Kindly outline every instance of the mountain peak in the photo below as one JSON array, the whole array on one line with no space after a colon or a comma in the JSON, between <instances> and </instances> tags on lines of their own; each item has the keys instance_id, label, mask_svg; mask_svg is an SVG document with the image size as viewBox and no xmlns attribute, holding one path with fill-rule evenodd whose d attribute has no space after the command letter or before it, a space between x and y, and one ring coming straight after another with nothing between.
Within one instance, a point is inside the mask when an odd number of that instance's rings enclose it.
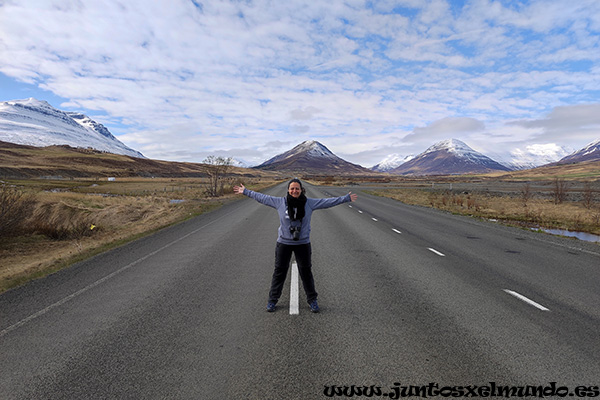
<instances>
[{"instance_id":1,"label":"mountain peak","mask_svg":"<svg viewBox=\"0 0 600 400\"><path fill-rule=\"evenodd\" d=\"M5 102L11 105L19 105L33 107L55 109L48 102L30 97L32 98L17 100L13 100Z\"/></svg>"},{"instance_id":2,"label":"mountain peak","mask_svg":"<svg viewBox=\"0 0 600 400\"><path fill-rule=\"evenodd\" d=\"M425 152L426 153L435 151L446 150L456 154L459 154L467 152L473 152L475 151L465 143L457 139L448 139L441 141L428 148Z\"/></svg>"},{"instance_id":3,"label":"mountain peak","mask_svg":"<svg viewBox=\"0 0 600 400\"><path fill-rule=\"evenodd\" d=\"M498 170L507 171L507 168L486 156L474 150L462 141L455 139L448 139L435 144L413 159L390 171L391 173L421 175L437 175L460 174L488 172Z\"/></svg>"},{"instance_id":4,"label":"mountain peak","mask_svg":"<svg viewBox=\"0 0 600 400\"><path fill-rule=\"evenodd\" d=\"M274 157L266 161L255 168L259 169L284 171L303 172L313 174L346 174L350 173L359 174L369 174L372 172L365 168L348 162L340 158L334 154L324 145L314 140L310 140L301 143L290 150Z\"/></svg>"},{"instance_id":5,"label":"mountain peak","mask_svg":"<svg viewBox=\"0 0 600 400\"><path fill-rule=\"evenodd\" d=\"M327 147L317 141L313 140L309 140L301 143L292 149L291 152L296 154L298 153L305 152L309 154L310 156L315 157L327 158L336 157Z\"/></svg>"}]
</instances>

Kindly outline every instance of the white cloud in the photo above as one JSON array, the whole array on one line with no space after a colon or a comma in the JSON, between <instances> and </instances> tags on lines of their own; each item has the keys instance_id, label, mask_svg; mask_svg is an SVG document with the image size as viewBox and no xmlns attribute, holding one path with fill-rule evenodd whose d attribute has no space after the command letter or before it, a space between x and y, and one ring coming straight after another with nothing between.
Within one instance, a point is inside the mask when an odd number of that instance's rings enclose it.
<instances>
[{"instance_id":1,"label":"white cloud","mask_svg":"<svg viewBox=\"0 0 600 400\"><path fill-rule=\"evenodd\" d=\"M475 133L483 131L486 125L482 122L473 118L463 117L447 117L433 122L427 126L414 128L413 133L404 137L403 142L414 143L433 144L434 142L450 138L458 138Z\"/></svg>"},{"instance_id":2,"label":"white cloud","mask_svg":"<svg viewBox=\"0 0 600 400\"><path fill-rule=\"evenodd\" d=\"M556 107L548 115L543 118L532 120L524 120L512 121L507 125L514 125L529 129L538 131L537 140L564 142L571 142L582 143L586 140L592 141L596 138L600 138L600 103L596 104L586 104L571 106ZM584 147L582 145L570 147Z\"/></svg>"},{"instance_id":3,"label":"white cloud","mask_svg":"<svg viewBox=\"0 0 600 400\"><path fill-rule=\"evenodd\" d=\"M416 0L367 2L334 0L323 2L257 0L253 2L219 1L140 1L69 2L49 1L5 2L0 6L0 72L24 82L29 82L69 100L65 106L97 112L107 121L120 122L121 140L151 157L192 161L212 151L225 151L238 158L264 159L305 139L322 140L326 146L368 166L387 148L403 155L422 152L428 145L451 136L485 145L487 136L497 145L513 146L519 136L538 141L518 145L565 142L576 149L600 137L596 125L587 123L599 103L600 5L597 1L542 0L519 3L488 0L468 1L462 6L444 0L420 1ZM265 148L267 141L282 145Z\"/></svg>"}]
</instances>

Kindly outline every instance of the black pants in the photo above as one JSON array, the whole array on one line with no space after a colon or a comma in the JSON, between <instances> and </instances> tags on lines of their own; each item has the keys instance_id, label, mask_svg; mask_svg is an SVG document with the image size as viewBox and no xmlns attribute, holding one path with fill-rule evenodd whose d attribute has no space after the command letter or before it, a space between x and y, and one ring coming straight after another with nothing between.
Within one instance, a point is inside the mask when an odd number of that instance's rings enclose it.
<instances>
[{"instance_id":1,"label":"black pants","mask_svg":"<svg viewBox=\"0 0 600 400\"><path fill-rule=\"evenodd\" d=\"M278 242L276 247L275 258L275 267L272 279L271 287L269 295L269 302L277 303L282 291L287 276L292 254L294 252L300 277L302 281L307 300L309 303L317 299L317 291L316 293L312 272L311 253L311 244L289 245L283 244Z\"/></svg>"}]
</instances>

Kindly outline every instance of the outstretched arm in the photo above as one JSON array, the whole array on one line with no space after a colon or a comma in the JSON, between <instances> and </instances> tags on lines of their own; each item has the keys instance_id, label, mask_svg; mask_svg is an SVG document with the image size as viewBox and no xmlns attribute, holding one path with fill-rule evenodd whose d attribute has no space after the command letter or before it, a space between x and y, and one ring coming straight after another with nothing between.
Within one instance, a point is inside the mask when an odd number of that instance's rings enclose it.
<instances>
[{"instance_id":1,"label":"outstretched arm","mask_svg":"<svg viewBox=\"0 0 600 400\"><path fill-rule=\"evenodd\" d=\"M234 193L239 194L243 194L257 201L262 204L275 208L278 206L278 202L283 201L283 198L279 198L252 191L253 190L246 189L242 183L238 186L233 186Z\"/></svg>"},{"instance_id":2,"label":"outstretched arm","mask_svg":"<svg viewBox=\"0 0 600 400\"><path fill-rule=\"evenodd\" d=\"M329 208L343 203L356 201L357 195L350 192L344 196L327 198L313 199L309 199L310 205L313 210Z\"/></svg>"}]
</instances>

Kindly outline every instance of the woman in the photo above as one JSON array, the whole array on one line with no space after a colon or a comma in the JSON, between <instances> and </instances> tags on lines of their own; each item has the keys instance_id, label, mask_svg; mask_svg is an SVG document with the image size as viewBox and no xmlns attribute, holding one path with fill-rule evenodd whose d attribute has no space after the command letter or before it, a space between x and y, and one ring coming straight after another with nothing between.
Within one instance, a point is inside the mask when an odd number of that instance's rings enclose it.
<instances>
[{"instance_id":1,"label":"woman","mask_svg":"<svg viewBox=\"0 0 600 400\"><path fill-rule=\"evenodd\" d=\"M310 308L312 312L319 312L319 307L317 301L317 294L312 273L310 236L310 220L314 210L329 208L346 202L355 201L358 195L349 193L345 196L321 199L307 198L301 181L293 178L288 184L288 192L286 197L276 197L263 194L246 189L243 185L233 187L236 194L243 194L263 204L274 208L278 211L280 223L276 248L275 266L267 306L267 312L273 312L281 295L287 274L292 253L295 254L299 272Z\"/></svg>"}]
</instances>

